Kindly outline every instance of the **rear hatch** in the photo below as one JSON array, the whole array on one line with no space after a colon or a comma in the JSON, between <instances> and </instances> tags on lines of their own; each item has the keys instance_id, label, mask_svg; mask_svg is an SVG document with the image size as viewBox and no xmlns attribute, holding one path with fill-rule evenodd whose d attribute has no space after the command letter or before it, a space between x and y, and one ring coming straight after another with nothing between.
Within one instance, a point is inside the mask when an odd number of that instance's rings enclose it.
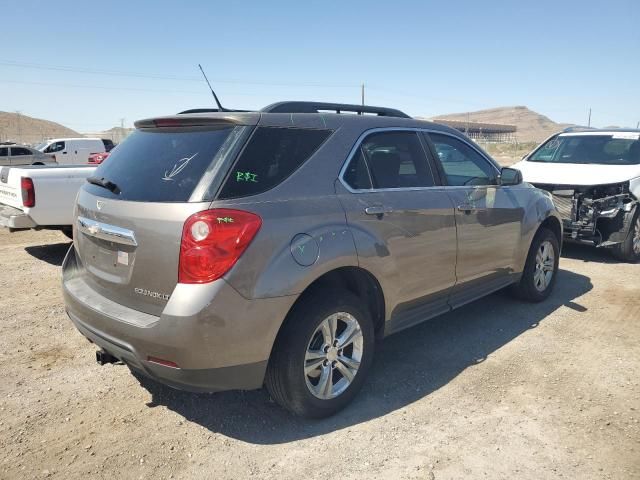
<instances>
[{"instance_id":1,"label":"rear hatch","mask_svg":"<svg viewBox=\"0 0 640 480\"><path fill-rule=\"evenodd\" d=\"M228 166L252 128L242 124L254 119L250 114L234 121L220 117L216 122L193 125L193 119L168 119L145 122L110 154L109 160L98 167L93 176L80 190L77 206L74 244L83 269L83 276L88 285L103 296L119 304L154 315L160 314L177 283L181 239L185 220L194 213L208 208L216 188L227 170Z\"/></svg>"}]
</instances>

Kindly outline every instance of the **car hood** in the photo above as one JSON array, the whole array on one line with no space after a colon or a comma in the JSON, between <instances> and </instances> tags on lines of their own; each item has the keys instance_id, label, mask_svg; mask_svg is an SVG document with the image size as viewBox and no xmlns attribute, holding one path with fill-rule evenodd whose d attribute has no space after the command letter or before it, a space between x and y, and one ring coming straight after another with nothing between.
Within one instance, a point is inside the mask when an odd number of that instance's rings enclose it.
<instances>
[{"instance_id":1,"label":"car hood","mask_svg":"<svg viewBox=\"0 0 640 480\"><path fill-rule=\"evenodd\" d=\"M583 164L552 163L521 161L511 167L521 171L524 181L535 184L554 184L561 185L565 184L591 186L589 185L609 184L623 182L640 176L640 165L605 165Z\"/></svg>"}]
</instances>

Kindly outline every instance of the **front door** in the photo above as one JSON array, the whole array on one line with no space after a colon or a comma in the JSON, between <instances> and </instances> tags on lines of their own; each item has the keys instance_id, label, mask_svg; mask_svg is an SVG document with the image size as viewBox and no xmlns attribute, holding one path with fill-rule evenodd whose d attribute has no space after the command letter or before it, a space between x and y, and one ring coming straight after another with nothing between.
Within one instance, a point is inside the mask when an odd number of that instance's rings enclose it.
<instances>
[{"instance_id":1,"label":"front door","mask_svg":"<svg viewBox=\"0 0 640 480\"><path fill-rule=\"evenodd\" d=\"M456 210L456 216L458 251L456 271L457 283L452 293L450 303L455 307L504 286L513 281L517 249L520 243L522 223L525 211L512 187L498 185L499 169L474 147L461 139L445 134L429 133L428 136L447 185L446 189Z\"/></svg>"},{"instance_id":2,"label":"front door","mask_svg":"<svg viewBox=\"0 0 640 480\"><path fill-rule=\"evenodd\" d=\"M448 295L455 282L456 234L453 205L443 188L437 184L437 177L426 155L426 147L418 132L406 130L377 131L366 136L354 151L336 187L354 237L360 265L378 279L384 292L388 315L392 320L387 331L401 329L447 310Z\"/></svg>"}]
</instances>

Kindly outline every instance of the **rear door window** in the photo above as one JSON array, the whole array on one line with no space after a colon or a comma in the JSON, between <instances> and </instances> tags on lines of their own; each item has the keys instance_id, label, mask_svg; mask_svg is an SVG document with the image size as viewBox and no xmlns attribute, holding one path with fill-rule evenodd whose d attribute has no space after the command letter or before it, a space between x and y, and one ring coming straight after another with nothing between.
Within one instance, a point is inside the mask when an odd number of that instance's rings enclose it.
<instances>
[{"instance_id":1,"label":"rear door window","mask_svg":"<svg viewBox=\"0 0 640 480\"><path fill-rule=\"evenodd\" d=\"M417 133L413 131L391 131L370 134L361 143L358 150L350 162L343 177L345 182L353 189L369 189L372 185L374 189L425 187L431 187L436 184L433 173L427 160L425 152Z\"/></svg>"},{"instance_id":2,"label":"rear door window","mask_svg":"<svg viewBox=\"0 0 640 480\"><path fill-rule=\"evenodd\" d=\"M7 157L8 155L8 148L0 148L0 157Z\"/></svg>"},{"instance_id":3,"label":"rear door window","mask_svg":"<svg viewBox=\"0 0 640 480\"><path fill-rule=\"evenodd\" d=\"M220 193L218 198L225 199L243 197L265 192L279 184L287 178L309 158L331 134L331 130L269 127L257 127L231 171Z\"/></svg>"},{"instance_id":4,"label":"rear door window","mask_svg":"<svg viewBox=\"0 0 640 480\"><path fill-rule=\"evenodd\" d=\"M94 176L114 183L121 192L117 194L97 185L86 184L84 188L95 195L123 200L151 202L187 202L195 188L210 165L229 137L234 127L226 127L217 129L197 130L160 129L136 130L111 153L107 162L102 163L95 171Z\"/></svg>"}]
</instances>

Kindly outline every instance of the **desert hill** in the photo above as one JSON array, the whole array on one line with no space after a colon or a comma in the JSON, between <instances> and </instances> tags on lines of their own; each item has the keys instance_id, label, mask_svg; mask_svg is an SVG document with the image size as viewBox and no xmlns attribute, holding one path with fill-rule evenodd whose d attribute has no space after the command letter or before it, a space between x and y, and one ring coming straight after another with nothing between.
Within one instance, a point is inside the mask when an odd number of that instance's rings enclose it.
<instances>
[{"instance_id":1,"label":"desert hill","mask_svg":"<svg viewBox=\"0 0 640 480\"><path fill-rule=\"evenodd\" d=\"M17 113L0 111L0 141L13 141L17 143L24 143L29 144L38 143L45 139L61 137L78 137L82 136L78 132L51 121L40 119Z\"/></svg>"},{"instance_id":2,"label":"desert hill","mask_svg":"<svg viewBox=\"0 0 640 480\"><path fill-rule=\"evenodd\" d=\"M569 124L560 124L553 121L547 117L529 109L525 106L515 106L511 107L502 107L470 112L441 115L430 119L436 121L438 119L505 124L517 126L517 130L516 135L519 142L540 142L550 135L563 129L571 125Z\"/></svg>"}]
</instances>

